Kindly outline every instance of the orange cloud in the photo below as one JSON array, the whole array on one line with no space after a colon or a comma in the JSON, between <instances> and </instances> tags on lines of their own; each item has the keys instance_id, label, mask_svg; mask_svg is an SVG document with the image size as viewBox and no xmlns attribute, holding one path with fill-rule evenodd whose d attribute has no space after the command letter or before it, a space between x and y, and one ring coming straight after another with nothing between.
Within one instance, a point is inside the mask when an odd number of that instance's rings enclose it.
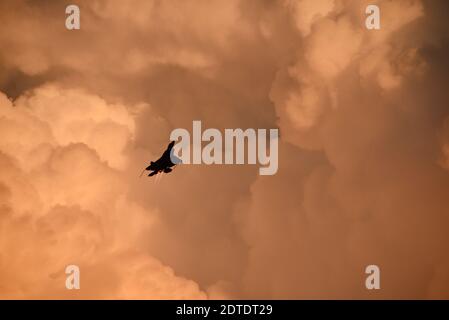
<instances>
[{"instance_id":1,"label":"orange cloud","mask_svg":"<svg viewBox=\"0 0 449 320\"><path fill-rule=\"evenodd\" d=\"M447 77L448 71L447 3L432 1L375 1L381 11L381 30L365 29L365 8L371 1L311 0L285 1L184 1L177 3L153 1L78 1L81 11L81 29L71 32L64 28L64 3L23 1L0 2L0 45L0 141L0 298L427 298L448 298L448 181ZM174 128L190 128L193 120L201 120L206 128L280 128L279 171L274 177L260 177L253 166L181 166L158 181L138 177L142 169L164 149ZM376 263L381 269L381 291L373 293L364 289L365 266ZM72 263L81 267L81 291L66 291L64 267Z\"/></svg>"}]
</instances>

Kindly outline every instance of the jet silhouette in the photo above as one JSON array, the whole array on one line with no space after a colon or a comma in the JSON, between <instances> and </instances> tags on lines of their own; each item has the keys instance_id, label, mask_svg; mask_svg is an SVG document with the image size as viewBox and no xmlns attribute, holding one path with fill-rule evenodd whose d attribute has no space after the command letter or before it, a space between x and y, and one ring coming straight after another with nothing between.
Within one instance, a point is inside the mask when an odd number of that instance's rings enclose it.
<instances>
[{"instance_id":1,"label":"jet silhouette","mask_svg":"<svg viewBox=\"0 0 449 320\"><path fill-rule=\"evenodd\" d=\"M162 172L166 173L170 173L173 169L171 168L178 164L182 161L174 155L173 152L173 147L175 143L175 141L171 141L168 146L167 148L159 159L155 161L151 161L149 166L144 169L144 170L151 171L148 175L148 176L152 176ZM172 161L172 160L176 162L172 162Z\"/></svg>"}]
</instances>

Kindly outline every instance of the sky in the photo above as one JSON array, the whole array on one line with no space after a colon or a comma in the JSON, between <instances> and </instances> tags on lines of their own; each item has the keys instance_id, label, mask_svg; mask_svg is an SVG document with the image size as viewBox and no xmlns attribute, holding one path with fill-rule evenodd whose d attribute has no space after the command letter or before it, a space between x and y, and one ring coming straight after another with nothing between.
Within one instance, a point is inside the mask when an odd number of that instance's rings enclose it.
<instances>
[{"instance_id":1,"label":"sky","mask_svg":"<svg viewBox=\"0 0 449 320\"><path fill-rule=\"evenodd\" d=\"M447 86L449 71L449 4L442 0L249 0L209 1L107 0L72 1L0 0L0 299L441 299L449 299L449 91ZM204 128L279 129L279 170L273 176L262 176L255 165L180 165L171 173L158 177L139 177L140 172L166 149L171 131L177 128L191 129L193 120L200 120ZM80 6L81 29L67 31L65 8L69 3ZM380 6L380 30L367 30L365 8L371 3ZM80 290L67 290L65 267L74 264L80 267ZM367 290L365 267L376 264L380 270L380 290Z\"/></svg>"}]
</instances>

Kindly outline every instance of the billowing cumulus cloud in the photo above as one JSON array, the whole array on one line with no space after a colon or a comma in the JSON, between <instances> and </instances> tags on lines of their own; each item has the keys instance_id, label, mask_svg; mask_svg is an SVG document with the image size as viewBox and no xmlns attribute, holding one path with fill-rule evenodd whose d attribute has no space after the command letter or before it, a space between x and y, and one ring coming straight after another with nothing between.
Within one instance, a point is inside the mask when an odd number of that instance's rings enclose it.
<instances>
[{"instance_id":1,"label":"billowing cumulus cloud","mask_svg":"<svg viewBox=\"0 0 449 320\"><path fill-rule=\"evenodd\" d=\"M139 244L141 237L151 229L157 217L155 210L145 209L127 197L128 187L124 175L116 170L117 160L126 159L125 148L131 141L135 122L124 106L108 105L99 97L77 90L64 90L54 86L44 86L22 96L13 103L2 94L0 109L1 129L0 180L2 200L1 217L2 239L1 243L2 259L0 284L2 288L1 297L7 298L204 298L205 296L194 282L175 276L174 271L144 251ZM78 295L65 289L65 266L74 263L83 270L83 292Z\"/></svg>"},{"instance_id":2,"label":"billowing cumulus cloud","mask_svg":"<svg viewBox=\"0 0 449 320\"><path fill-rule=\"evenodd\" d=\"M78 1L81 11L81 30L66 31L64 3L19 0L1 2L0 59L0 297L6 298L369 298L447 298L449 283L448 235L449 149L447 90L449 34L444 1L406 0L375 2L381 9L381 30L365 29L365 8L371 1L314 0L171 2L149 1ZM172 128L191 128L192 120L201 120L204 128L280 128L279 171L275 176L259 176L256 166L181 166L159 180L138 178L142 169L165 149ZM81 291L65 290L65 267L71 263L81 266ZM365 290L365 266L372 264L381 267L381 291Z\"/></svg>"}]
</instances>

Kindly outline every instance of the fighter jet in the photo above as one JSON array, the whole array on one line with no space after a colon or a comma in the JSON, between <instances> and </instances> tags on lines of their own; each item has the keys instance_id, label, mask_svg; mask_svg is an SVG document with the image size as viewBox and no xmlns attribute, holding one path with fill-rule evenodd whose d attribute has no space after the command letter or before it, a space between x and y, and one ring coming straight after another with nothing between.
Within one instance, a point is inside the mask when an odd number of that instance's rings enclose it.
<instances>
[{"instance_id":1,"label":"fighter jet","mask_svg":"<svg viewBox=\"0 0 449 320\"><path fill-rule=\"evenodd\" d=\"M144 170L151 171L148 175L149 176L153 176L157 174L162 172L166 173L170 173L173 169L171 168L178 164L182 161L174 155L173 152L173 147L175 143L175 141L171 141L168 146L167 148L159 159L155 161L156 162L151 161L149 166L144 169ZM174 162L171 161L173 160Z\"/></svg>"}]
</instances>

